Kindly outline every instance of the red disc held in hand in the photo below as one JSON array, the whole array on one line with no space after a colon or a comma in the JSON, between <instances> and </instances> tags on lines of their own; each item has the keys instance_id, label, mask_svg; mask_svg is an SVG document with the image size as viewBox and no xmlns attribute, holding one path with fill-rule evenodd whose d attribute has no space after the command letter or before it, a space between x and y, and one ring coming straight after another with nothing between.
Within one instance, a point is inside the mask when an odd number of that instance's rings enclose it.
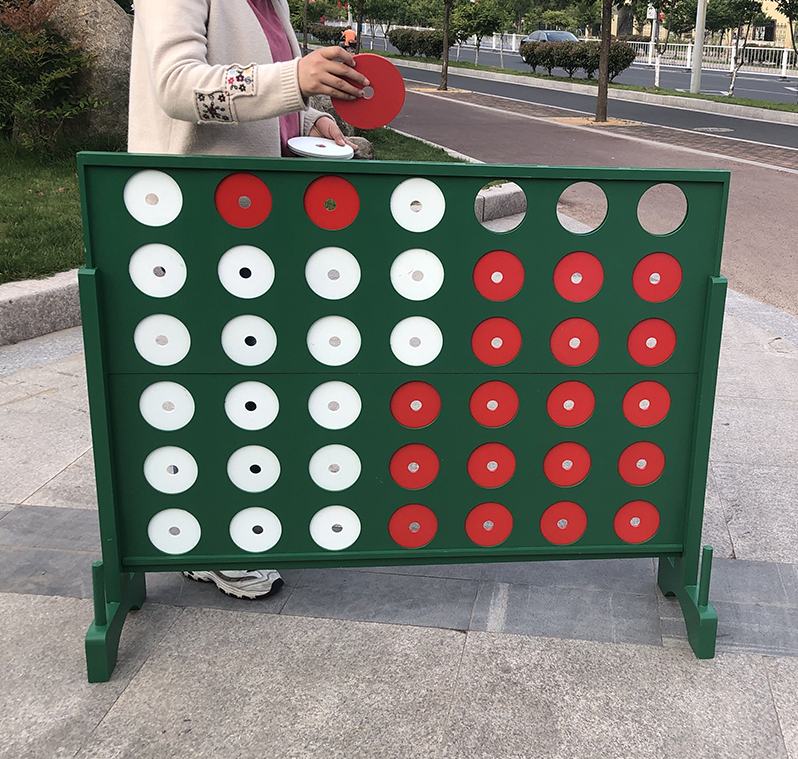
<instances>
[{"instance_id":1,"label":"red disc held in hand","mask_svg":"<svg viewBox=\"0 0 798 759\"><path fill-rule=\"evenodd\" d=\"M484 321L477 326L472 335L471 342L472 349L477 358L487 365L498 366L506 365L516 358L520 350L522 342L521 332L513 322L501 317L494 317Z\"/></svg>"},{"instance_id":2,"label":"red disc held in hand","mask_svg":"<svg viewBox=\"0 0 798 759\"><path fill-rule=\"evenodd\" d=\"M350 101L332 97L332 104L343 120L355 127L362 129L372 129L385 126L397 116L403 107L405 99L405 86L403 78L397 67L384 57L373 54L365 53L353 56L356 64L354 70L366 77L371 84L367 87L363 88L367 96ZM360 88L358 84L351 82L354 86Z\"/></svg>"},{"instance_id":3,"label":"red disc held in hand","mask_svg":"<svg viewBox=\"0 0 798 759\"><path fill-rule=\"evenodd\" d=\"M585 512L578 504L567 501L563 501L551 505L543 514L540 521L540 530L544 537L550 542L557 545L565 545L574 543L584 534L587 524L587 516Z\"/></svg>"},{"instance_id":4,"label":"red disc held in hand","mask_svg":"<svg viewBox=\"0 0 798 759\"><path fill-rule=\"evenodd\" d=\"M316 179L308 186L304 196L304 205L306 213L312 222L323 229L334 231L342 229L350 225L358 215L360 206L359 196L356 190L350 182L338 176L324 176Z\"/></svg>"},{"instance_id":5,"label":"red disc held in hand","mask_svg":"<svg viewBox=\"0 0 798 759\"><path fill-rule=\"evenodd\" d=\"M425 382L415 381L400 386L391 397L390 406L391 412L396 421L406 427L416 429L425 427L435 421L441 410L441 399L439 394L433 386Z\"/></svg>"},{"instance_id":6,"label":"red disc held in hand","mask_svg":"<svg viewBox=\"0 0 798 759\"><path fill-rule=\"evenodd\" d=\"M481 504L473 509L467 516L465 524L466 533L471 540L478 545L488 547L498 545L508 538L513 528L513 518L511 512L501 504L488 502Z\"/></svg>"},{"instance_id":7,"label":"red disc held in hand","mask_svg":"<svg viewBox=\"0 0 798 759\"><path fill-rule=\"evenodd\" d=\"M644 366L657 366L668 360L672 355L676 346L676 334L672 326L667 322L661 319L652 318L640 322L631 330L627 342L628 351L631 357L638 363Z\"/></svg>"},{"instance_id":8,"label":"red disc held in hand","mask_svg":"<svg viewBox=\"0 0 798 759\"><path fill-rule=\"evenodd\" d=\"M623 412L628 421L637 426L644 427L649 427L657 424L665 418L670 408L671 400L668 390L658 382L650 381L645 381L636 384L628 390L623 399Z\"/></svg>"},{"instance_id":9,"label":"red disc held in hand","mask_svg":"<svg viewBox=\"0 0 798 759\"><path fill-rule=\"evenodd\" d=\"M497 488L507 483L512 477L516 468L516 459L512 451L507 446L497 443L486 443L475 449L468 458L467 467L469 475L474 482L482 487L489 488Z\"/></svg>"},{"instance_id":10,"label":"red disc held in hand","mask_svg":"<svg viewBox=\"0 0 798 759\"><path fill-rule=\"evenodd\" d=\"M469 406L471 414L478 423L486 427L496 428L506 425L516 416L519 406L519 401L517 393L509 384L499 381L490 381L479 386L473 393L470 399Z\"/></svg>"},{"instance_id":11,"label":"red disc held in hand","mask_svg":"<svg viewBox=\"0 0 798 759\"><path fill-rule=\"evenodd\" d=\"M562 363L569 366L578 366L588 363L595 355L599 346L599 334L595 326L587 320L580 318L571 318L562 322L553 330L550 340L550 348L555 358Z\"/></svg>"},{"instance_id":12,"label":"red disc held in hand","mask_svg":"<svg viewBox=\"0 0 798 759\"><path fill-rule=\"evenodd\" d=\"M589 453L582 445L572 442L564 442L553 447L547 454L543 462L544 474L553 484L563 487L569 487L581 483L589 473L591 465L591 458Z\"/></svg>"},{"instance_id":13,"label":"red disc held in hand","mask_svg":"<svg viewBox=\"0 0 798 759\"><path fill-rule=\"evenodd\" d=\"M549 395L547 401L547 411L551 419L557 424L564 427L573 427L583 424L591 417L595 408L595 396L591 389L584 383L577 381L568 381L562 383L554 388Z\"/></svg>"},{"instance_id":14,"label":"red disc held in hand","mask_svg":"<svg viewBox=\"0 0 798 759\"><path fill-rule=\"evenodd\" d=\"M219 213L226 222L238 228L252 228L263 223L270 214L272 207L272 195L264 182L252 174L244 173L237 173L228 176L220 182L216 189L214 199L216 207Z\"/></svg>"},{"instance_id":15,"label":"red disc held in hand","mask_svg":"<svg viewBox=\"0 0 798 759\"><path fill-rule=\"evenodd\" d=\"M645 257L635 267L632 280L634 289L640 297L649 302L659 303L673 297L680 288L682 281L682 268L678 261L672 256L658 251Z\"/></svg>"},{"instance_id":16,"label":"red disc held in hand","mask_svg":"<svg viewBox=\"0 0 798 759\"><path fill-rule=\"evenodd\" d=\"M401 546L408 548L418 548L428 544L434 537L437 531L438 521L433 511L420 504L408 504L398 509L389 520L389 533L394 541Z\"/></svg>"},{"instance_id":17,"label":"red disc held in hand","mask_svg":"<svg viewBox=\"0 0 798 759\"><path fill-rule=\"evenodd\" d=\"M556 290L565 299L574 302L584 302L594 297L602 287L604 279L604 272L603 267L599 260L590 253L579 251L569 254L559 261L555 269L553 279Z\"/></svg>"},{"instance_id":18,"label":"red disc held in hand","mask_svg":"<svg viewBox=\"0 0 798 759\"><path fill-rule=\"evenodd\" d=\"M630 485L643 486L651 484L661 476L665 465L665 456L660 447L650 442L637 442L627 447L619 457L618 466L619 475Z\"/></svg>"},{"instance_id":19,"label":"red disc held in hand","mask_svg":"<svg viewBox=\"0 0 798 759\"><path fill-rule=\"evenodd\" d=\"M473 280L476 288L481 295L492 301L506 301L515 296L523 286L525 274L523 265L519 259L511 253L501 250L495 250L481 257L475 266L473 274Z\"/></svg>"},{"instance_id":20,"label":"red disc held in hand","mask_svg":"<svg viewBox=\"0 0 798 759\"><path fill-rule=\"evenodd\" d=\"M432 483L438 474L440 466L438 457L432 449L422 444L409 444L396 451L390 460L389 469L391 476L397 484L408 489L421 489Z\"/></svg>"},{"instance_id":21,"label":"red disc held in hand","mask_svg":"<svg viewBox=\"0 0 798 759\"><path fill-rule=\"evenodd\" d=\"M642 543L652 538L659 528L660 522L660 515L657 509L649 502L638 500L627 503L621 507L614 517L614 529L619 538L628 543Z\"/></svg>"}]
</instances>

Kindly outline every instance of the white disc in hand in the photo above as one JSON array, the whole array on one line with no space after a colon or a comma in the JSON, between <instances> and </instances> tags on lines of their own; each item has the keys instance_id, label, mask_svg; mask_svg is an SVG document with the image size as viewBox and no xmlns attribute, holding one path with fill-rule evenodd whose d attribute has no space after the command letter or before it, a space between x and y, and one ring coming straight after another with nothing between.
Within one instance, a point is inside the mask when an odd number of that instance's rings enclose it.
<instances>
[{"instance_id":1,"label":"white disc in hand","mask_svg":"<svg viewBox=\"0 0 798 759\"><path fill-rule=\"evenodd\" d=\"M288 140L288 148L297 155L302 157L317 158L324 158L336 160L345 160L350 159L354 156L354 151L352 147L348 145L340 146L333 139L304 136L306 137L295 137Z\"/></svg>"}]
</instances>

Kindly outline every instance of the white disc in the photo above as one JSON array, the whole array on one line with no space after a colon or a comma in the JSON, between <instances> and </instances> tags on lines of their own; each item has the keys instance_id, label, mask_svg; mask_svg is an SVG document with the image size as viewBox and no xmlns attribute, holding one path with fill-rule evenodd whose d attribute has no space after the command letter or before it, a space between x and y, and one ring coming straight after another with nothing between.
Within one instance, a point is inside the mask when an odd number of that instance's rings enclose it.
<instances>
[{"instance_id":1,"label":"white disc","mask_svg":"<svg viewBox=\"0 0 798 759\"><path fill-rule=\"evenodd\" d=\"M390 202L391 213L398 224L409 231L416 232L426 232L437 226L443 217L445 210L445 198L439 187L430 180L422 178L412 178L404 181L395 188L392 194Z\"/></svg>"},{"instance_id":2,"label":"white disc","mask_svg":"<svg viewBox=\"0 0 798 759\"><path fill-rule=\"evenodd\" d=\"M275 279L275 269L271 258L263 251L256 247L248 245L240 245L227 250L220 259L217 269L219 279L224 288L234 296L244 299L250 299L260 297L270 289Z\"/></svg>"},{"instance_id":3,"label":"white disc","mask_svg":"<svg viewBox=\"0 0 798 759\"><path fill-rule=\"evenodd\" d=\"M189 332L183 323L173 316L162 314L154 314L143 319L137 326L134 333L134 344L140 355L148 362L160 366L171 366L181 361L188 354L191 344L191 340Z\"/></svg>"},{"instance_id":4,"label":"white disc","mask_svg":"<svg viewBox=\"0 0 798 759\"><path fill-rule=\"evenodd\" d=\"M199 542L201 535L200 524L192 514L182 509L166 509L153 516L148 525L148 536L152 544L159 550L168 554L183 554L193 549Z\"/></svg>"},{"instance_id":5,"label":"white disc","mask_svg":"<svg viewBox=\"0 0 798 759\"><path fill-rule=\"evenodd\" d=\"M316 423L325 428L334 430L346 428L356 421L360 414L362 407L361 398L355 389L349 384L339 381L330 381L323 384L314 389L309 398L308 409L311 416Z\"/></svg>"},{"instance_id":6,"label":"white disc","mask_svg":"<svg viewBox=\"0 0 798 759\"><path fill-rule=\"evenodd\" d=\"M327 316L316 321L309 330L307 336L307 346L312 356L321 363L330 366L341 366L353 360L360 350L361 344L361 339L359 331L353 322L343 316Z\"/></svg>"},{"instance_id":7,"label":"white disc","mask_svg":"<svg viewBox=\"0 0 798 759\"><path fill-rule=\"evenodd\" d=\"M393 262L390 273L391 281L395 290L403 297L409 300L418 301L425 300L435 295L443 284L444 276L444 270L439 258L429 251L421 249L411 249L400 254Z\"/></svg>"},{"instance_id":8,"label":"white disc","mask_svg":"<svg viewBox=\"0 0 798 759\"><path fill-rule=\"evenodd\" d=\"M195 412L195 402L190 392L180 384L172 382L165 381L155 383L146 388L140 396L139 407L142 417L154 428L164 431L172 431L180 429L190 422Z\"/></svg>"},{"instance_id":9,"label":"white disc","mask_svg":"<svg viewBox=\"0 0 798 759\"><path fill-rule=\"evenodd\" d=\"M129 263L129 274L135 286L142 292L149 296L159 298L168 297L179 291L185 283L187 274L185 262L180 254L174 249L169 246L158 243L151 243L138 248L131 257Z\"/></svg>"},{"instance_id":10,"label":"white disc","mask_svg":"<svg viewBox=\"0 0 798 759\"><path fill-rule=\"evenodd\" d=\"M347 489L355 483L361 474L361 463L357 454L350 447L334 444L325 446L314 453L309 462L309 473L315 484L328 491L339 491Z\"/></svg>"},{"instance_id":11,"label":"white disc","mask_svg":"<svg viewBox=\"0 0 798 759\"><path fill-rule=\"evenodd\" d=\"M123 193L124 203L131 216L142 224L153 227L161 227L173 221L181 212L183 201L181 190L176 181L166 173L154 170L144 170L133 175L126 183Z\"/></svg>"},{"instance_id":12,"label":"white disc","mask_svg":"<svg viewBox=\"0 0 798 759\"><path fill-rule=\"evenodd\" d=\"M416 316L404 319L393 328L390 338L391 349L394 354L402 363L412 366L422 366L428 364L438 356L442 348L443 342L443 335L436 323L425 317Z\"/></svg>"},{"instance_id":13,"label":"white disc","mask_svg":"<svg viewBox=\"0 0 798 759\"><path fill-rule=\"evenodd\" d=\"M253 445L241 448L234 452L227 461L227 472L230 479L238 488L247 492L256 493L265 491L272 487L277 481L280 475L281 467L277 457L270 449L260 446Z\"/></svg>"},{"instance_id":14,"label":"white disc","mask_svg":"<svg viewBox=\"0 0 798 759\"><path fill-rule=\"evenodd\" d=\"M154 489L167 494L174 494L181 493L189 489L196 481L198 474L197 462L189 452L181 448L173 446L165 446L152 451L145 460L143 468L145 477L148 482Z\"/></svg>"},{"instance_id":15,"label":"white disc","mask_svg":"<svg viewBox=\"0 0 798 759\"><path fill-rule=\"evenodd\" d=\"M276 545L282 535L282 527L279 519L273 512L267 509L258 507L250 507L239 512L231 520L229 530L231 538L238 547L248 552L257 553L267 551Z\"/></svg>"},{"instance_id":16,"label":"white disc","mask_svg":"<svg viewBox=\"0 0 798 759\"><path fill-rule=\"evenodd\" d=\"M257 316L251 315L241 315L230 320L223 329L221 339L223 350L229 358L240 365L249 366L255 366L264 363L274 354L277 344L277 336L269 322Z\"/></svg>"},{"instance_id":17,"label":"white disc","mask_svg":"<svg viewBox=\"0 0 798 759\"><path fill-rule=\"evenodd\" d=\"M342 550L352 545L358 539L361 529L361 523L356 513L347 507L336 505L332 505L322 509L313 516L310 523L310 533L312 538L319 546L328 550Z\"/></svg>"},{"instance_id":18,"label":"white disc","mask_svg":"<svg viewBox=\"0 0 798 759\"><path fill-rule=\"evenodd\" d=\"M304 157L321 158L343 160L351 159L354 154L354 149L348 145L340 146L334 140L326 138L310 137L295 137L288 140L288 148L297 155Z\"/></svg>"},{"instance_id":19,"label":"white disc","mask_svg":"<svg viewBox=\"0 0 798 759\"><path fill-rule=\"evenodd\" d=\"M350 253L342 248L334 247L326 247L317 251L308 259L305 269L306 280L312 291L324 299L337 300L347 297L358 287L361 276L361 271L357 259Z\"/></svg>"},{"instance_id":20,"label":"white disc","mask_svg":"<svg viewBox=\"0 0 798 759\"><path fill-rule=\"evenodd\" d=\"M242 429L251 430L259 430L269 426L277 416L279 409L279 401L275 392L268 386L262 383L253 381L247 381L236 385L228 391L225 400L225 412L231 422Z\"/></svg>"}]
</instances>

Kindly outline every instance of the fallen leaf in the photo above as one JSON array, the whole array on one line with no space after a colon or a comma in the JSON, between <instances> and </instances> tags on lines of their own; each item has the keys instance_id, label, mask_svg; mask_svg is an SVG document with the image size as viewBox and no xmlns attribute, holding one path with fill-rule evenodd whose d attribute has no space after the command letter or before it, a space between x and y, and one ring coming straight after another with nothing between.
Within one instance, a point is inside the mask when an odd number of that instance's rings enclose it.
<instances>
[{"instance_id":1,"label":"fallen leaf","mask_svg":"<svg viewBox=\"0 0 798 759\"><path fill-rule=\"evenodd\" d=\"M60 192L58 193L64 192L68 189L64 187L59 187L57 191Z\"/></svg>"},{"instance_id":2,"label":"fallen leaf","mask_svg":"<svg viewBox=\"0 0 798 759\"><path fill-rule=\"evenodd\" d=\"M37 194L35 195L42 196L45 194L43 191L39 191L35 193Z\"/></svg>"}]
</instances>

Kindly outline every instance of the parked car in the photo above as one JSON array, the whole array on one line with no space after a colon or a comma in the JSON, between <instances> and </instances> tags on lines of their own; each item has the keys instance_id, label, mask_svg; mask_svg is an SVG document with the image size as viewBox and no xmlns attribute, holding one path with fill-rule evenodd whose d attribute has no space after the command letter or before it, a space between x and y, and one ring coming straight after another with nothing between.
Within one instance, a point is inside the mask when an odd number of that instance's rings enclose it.
<instances>
[{"instance_id":1,"label":"parked car","mask_svg":"<svg viewBox=\"0 0 798 759\"><path fill-rule=\"evenodd\" d=\"M525 37L522 42L576 42L580 41L575 35L567 31L545 30L538 30Z\"/></svg>"}]
</instances>

